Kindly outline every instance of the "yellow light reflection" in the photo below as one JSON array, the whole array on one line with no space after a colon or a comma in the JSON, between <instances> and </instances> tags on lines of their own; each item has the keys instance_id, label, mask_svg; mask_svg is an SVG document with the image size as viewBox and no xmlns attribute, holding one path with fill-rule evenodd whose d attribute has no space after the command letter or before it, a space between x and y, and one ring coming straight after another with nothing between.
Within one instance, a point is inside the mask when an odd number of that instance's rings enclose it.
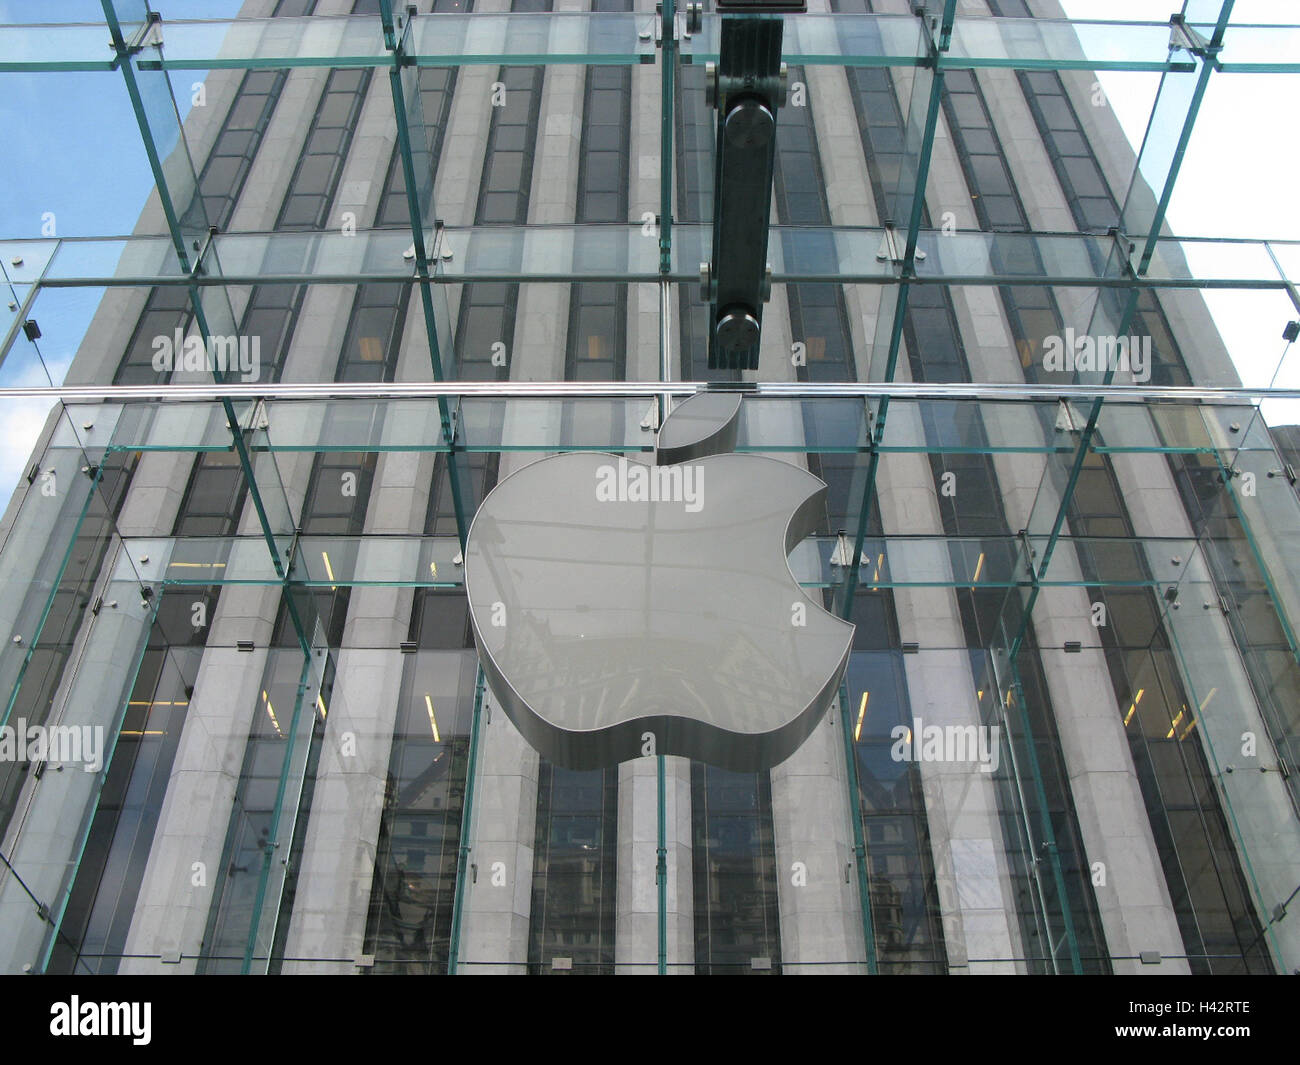
<instances>
[{"instance_id":1,"label":"yellow light reflection","mask_svg":"<svg viewBox=\"0 0 1300 1065\"><path fill-rule=\"evenodd\" d=\"M869 695L869 691L864 691L861 700L854 733L854 740L856 743L859 739L868 703Z\"/></svg>"},{"instance_id":2,"label":"yellow light reflection","mask_svg":"<svg viewBox=\"0 0 1300 1065\"><path fill-rule=\"evenodd\" d=\"M1124 719L1124 725L1127 726L1134 714L1137 706L1141 701L1144 694L1144 689L1139 689L1133 701L1128 710Z\"/></svg>"},{"instance_id":3,"label":"yellow light reflection","mask_svg":"<svg viewBox=\"0 0 1300 1065\"><path fill-rule=\"evenodd\" d=\"M441 739L430 695L427 692L424 697L434 740L440 743Z\"/></svg>"},{"instance_id":4,"label":"yellow light reflection","mask_svg":"<svg viewBox=\"0 0 1300 1065\"><path fill-rule=\"evenodd\" d=\"M1179 714L1172 720L1171 727L1165 738L1172 739L1179 724L1183 719L1187 712L1185 704L1180 710Z\"/></svg>"},{"instance_id":5,"label":"yellow light reflection","mask_svg":"<svg viewBox=\"0 0 1300 1065\"><path fill-rule=\"evenodd\" d=\"M280 726L267 692L264 690L262 694L268 716L277 734L283 739L283 733Z\"/></svg>"}]
</instances>

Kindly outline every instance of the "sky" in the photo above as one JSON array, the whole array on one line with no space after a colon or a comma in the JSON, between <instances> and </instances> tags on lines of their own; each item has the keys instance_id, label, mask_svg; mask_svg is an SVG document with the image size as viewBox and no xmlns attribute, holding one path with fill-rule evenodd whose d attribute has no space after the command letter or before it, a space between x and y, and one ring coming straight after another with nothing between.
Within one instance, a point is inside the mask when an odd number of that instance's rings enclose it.
<instances>
[{"instance_id":1,"label":"sky","mask_svg":"<svg viewBox=\"0 0 1300 1065\"><path fill-rule=\"evenodd\" d=\"M120 71L81 73L0 73L0 143L4 144L4 174L0 204L0 238L59 236L124 235L133 230L154 183ZM0 388L61 383L102 296L104 289L47 289L37 299L29 315L37 320L43 336L34 347L20 336L0 370ZM48 401L0 398L0 514L29 466L31 451L52 406ZM104 22L101 0L0 0L0 23ZM186 17L231 17L237 12L243 0L186 0L171 9ZM183 117L192 102L188 87L205 76L203 71L177 72L172 88ZM138 0L118 0L118 11L129 11ZM15 301L15 292L3 291L4 307ZM13 311L5 311L0 320L6 330Z\"/></svg>"},{"instance_id":2,"label":"sky","mask_svg":"<svg viewBox=\"0 0 1300 1065\"><path fill-rule=\"evenodd\" d=\"M1300 182L1300 139L1288 130L1290 118L1279 127L1279 115L1292 115L1300 103L1300 75L1215 74L1210 78L1172 198L1168 218L1174 233L1190 236L1300 240L1300 211L1295 194ZM1293 347L1278 371L1286 345L1281 336L1285 323L1298 315L1285 293L1208 290L1203 293L1244 385L1263 387L1274 381L1277 387L1300 388L1300 354ZM1105 73L1099 76L1107 100L1134 146L1141 143L1159 83L1159 74ZM1180 0L1060 0L1069 17L1165 21L1180 5ZM1231 22L1239 24L1300 23L1300 0L1235 0ZM1268 401L1262 406L1269 424L1300 423L1300 402Z\"/></svg>"},{"instance_id":3,"label":"sky","mask_svg":"<svg viewBox=\"0 0 1300 1065\"><path fill-rule=\"evenodd\" d=\"M0 142L5 145L4 195L0 197L0 233L5 237L38 237L52 225L57 237L130 233L153 184L119 72L35 75L0 73ZM1170 225L1182 236L1300 239L1300 213L1295 196L1300 168L1300 144L1292 118L1300 99L1300 75L1212 75L1169 211ZM1297 315L1284 293L1210 292L1204 294L1244 384L1300 387L1300 356L1292 351L1280 369L1283 325ZM42 329L39 361L21 337L0 369L0 387L61 382L103 291L66 289L44 291L31 311ZM44 401L0 399L0 501L6 501L27 469L31 449L52 405ZM1107 100L1134 146L1141 143L1160 76L1113 72L1099 76ZM1182 0L1061 0L1069 17L1166 21ZM57 5L31 0L0 0L0 23L29 22L45 19L103 21L100 0L60 0ZM1300 23L1300 0L1237 0L1232 18L1235 23ZM173 0L181 17L225 17L237 11L241 0ZM1300 403L1266 403L1265 415L1271 423L1300 422ZM190 107L190 87L203 73L186 71L176 74L172 85L182 113Z\"/></svg>"}]
</instances>

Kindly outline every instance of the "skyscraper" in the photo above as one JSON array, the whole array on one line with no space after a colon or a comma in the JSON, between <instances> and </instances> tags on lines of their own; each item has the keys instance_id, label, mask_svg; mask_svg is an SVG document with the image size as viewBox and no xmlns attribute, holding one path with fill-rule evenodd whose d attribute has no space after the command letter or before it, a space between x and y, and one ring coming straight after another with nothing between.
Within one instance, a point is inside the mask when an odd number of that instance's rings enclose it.
<instances>
[{"instance_id":1,"label":"skyscraper","mask_svg":"<svg viewBox=\"0 0 1300 1065\"><path fill-rule=\"evenodd\" d=\"M0 961L5 971L437 973L1265 973L1300 967L1300 925L1284 916L1300 874L1296 535L1300 506L1283 454L1240 381L1198 289L1227 283L1294 296L1294 245L1227 241L1213 262L1166 225L1165 211L1206 80L1300 65L1271 55L1267 34L1230 25L1230 3L1189 1L1172 25L1070 23L1054 0L814 0L785 22L786 99L777 116L768 301L757 372L709 368L709 304L698 275L711 250L717 119L709 84L722 16L617 0L426 0L395 12L371 0L247 0L237 19L189 24L111 0L95 41L114 40L114 89L129 95L159 183L130 239L6 242L10 360L39 356L42 291L104 289L0 532L0 684L11 748L0 762ZM505 715L479 669L462 574L467 524L492 486L542 456L573 449L646 455L671 404L701 389L746 385L737 448L802 465L828 484L824 515L789 561L808 598L857 625L836 703L795 754L768 772L740 773L652 751L612 768L574 772L537 755ZM1136 157L1099 88L1096 69L1163 71L1151 132ZM12 70L93 61L74 27L56 26ZM175 102L196 69L210 72L182 122Z\"/></svg>"}]
</instances>

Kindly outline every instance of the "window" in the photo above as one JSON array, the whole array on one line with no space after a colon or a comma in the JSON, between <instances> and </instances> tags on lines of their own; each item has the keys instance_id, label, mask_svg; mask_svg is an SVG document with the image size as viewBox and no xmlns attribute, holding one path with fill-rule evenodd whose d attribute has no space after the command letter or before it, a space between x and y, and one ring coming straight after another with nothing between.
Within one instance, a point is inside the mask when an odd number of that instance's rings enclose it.
<instances>
[{"instance_id":1,"label":"window","mask_svg":"<svg viewBox=\"0 0 1300 1065\"><path fill-rule=\"evenodd\" d=\"M328 76L275 227L284 230L313 230L323 228L352 138L370 77L370 70L334 69Z\"/></svg>"},{"instance_id":2,"label":"window","mask_svg":"<svg viewBox=\"0 0 1300 1065\"><path fill-rule=\"evenodd\" d=\"M726 974L779 974L781 957L770 778L767 772L755 774L734 773L696 762L691 762L691 805L693 838L694 922L696 974L701 975Z\"/></svg>"},{"instance_id":3,"label":"window","mask_svg":"<svg viewBox=\"0 0 1300 1065\"><path fill-rule=\"evenodd\" d=\"M531 912L529 926L529 970L533 973L609 974L613 972L617 885L616 878L618 803L618 768L580 773L559 768L542 758L538 768L538 794ZM568 958L571 968L558 970L553 966L556 958Z\"/></svg>"},{"instance_id":4,"label":"window","mask_svg":"<svg viewBox=\"0 0 1300 1065\"><path fill-rule=\"evenodd\" d=\"M183 537L206 536L222 537L234 535L237 530L246 488L244 473L238 456L233 450L229 452L206 452L196 459L173 531L174 536Z\"/></svg>"}]
</instances>

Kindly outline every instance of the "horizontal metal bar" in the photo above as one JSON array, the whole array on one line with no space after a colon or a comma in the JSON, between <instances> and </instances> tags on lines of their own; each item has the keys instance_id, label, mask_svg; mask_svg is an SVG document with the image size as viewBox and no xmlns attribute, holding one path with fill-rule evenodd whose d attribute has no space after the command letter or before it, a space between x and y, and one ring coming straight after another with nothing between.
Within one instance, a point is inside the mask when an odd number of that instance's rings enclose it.
<instances>
[{"instance_id":1,"label":"horizontal metal bar","mask_svg":"<svg viewBox=\"0 0 1300 1065\"><path fill-rule=\"evenodd\" d=\"M798 382L764 382L742 383L637 381L619 382L531 381L433 381L425 382L335 382L224 384L199 382L158 385L84 385L20 386L0 389L0 398L45 398L67 402L212 399L274 399L488 397L516 398L649 397L661 395L688 396L707 391L738 391L745 395L790 399L907 397L943 399L1034 400L1080 400L1100 397L1110 402L1139 403L1154 400L1207 403L1245 403L1265 399L1300 399L1300 388L1124 385L1067 385L985 382L853 382L825 384Z\"/></svg>"},{"instance_id":2,"label":"horizontal metal bar","mask_svg":"<svg viewBox=\"0 0 1300 1065\"><path fill-rule=\"evenodd\" d=\"M170 238L145 236L3 241L4 257L34 264L20 280L34 280L38 265L46 264L42 287L417 282L417 272L410 251L412 231L404 228L343 233L227 233L214 236L203 272L195 274L180 265ZM1081 233L920 230L916 247L925 253L909 284L1103 286L1167 288L1280 288L1300 279L1300 243L1287 241L1217 240L1183 236L1158 239L1142 278L1106 269L1112 246L1110 237ZM449 284L478 281L658 283L661 279L658 240L637 224L446 227L440 230L436 283ZM774 282L899 284L897 265L879 253L885 230L878 226L772 226L769 254ZM700 263L708 260L712 227L697 222L676 224L669 281L697 284Z\"/></svg>"},{"instance_id":3,"label":"horizontal metal bar","mask_svg":"<svg viewBox=\"0 0 1300 1065\"><path fill-rule=\"evenodd\" d=\"M511 12L427 13L412 17L402 60L421 67L516 64L635 64L655 61L654 15L647 12ZM377 14L162 21L160 46L141 49L137 62L142 69L190 70L315 67L384 67L393 64ZM1121 20L1022 19L966 15L957 17L944 63L949 68L1073 69L1147 71L1187 70L1191 67L1187 52L1168 49L1168 23ZM790 64L916 68L928 62L914 16L902 13L817 13L787 16L782 59ZM109 31L103 23L12 24L0 27L0 71L106 70L114 61L106 46ZM1300 71L1293 45L1300 27L1230 25L1220 66L1227 72ZM698 30L682 35L682 62L717 60L720 16L709 11Z\"/></svg>"},{"instance_id":4,"label":"horizontal metal bar","mask_svg":"<svg viewBox=\"0 0 1300 1065\"><path fill-rule=\"evenodd\" d=\"M373 534L364 536L302 536L297 542L293 568L287 576L277 573L258 537L125 538L113 580L134 585L159 583L175 587L244 584L274 585L286 582L303 587L385 586L463 588L460 542L454 537ZM1027 579L1019 560L1023 541L1017 536L951 537L946 534L891 533L863 538L861 585L871 588L908 587L1011 587L1023 585ZM1041 583L1064 586L1165 587L1182 579L1197 551L1196 540L1173 537L1151 537L1117 542L1110 537L1062 537L1091 561L1087 574L1065 553ZM807 536L798 554L805 587L827 587L842 581L846 560L836 535ZM1030 543L1041 550L1046 538L1031 536Z\"/></svg>"}]
</instances>

